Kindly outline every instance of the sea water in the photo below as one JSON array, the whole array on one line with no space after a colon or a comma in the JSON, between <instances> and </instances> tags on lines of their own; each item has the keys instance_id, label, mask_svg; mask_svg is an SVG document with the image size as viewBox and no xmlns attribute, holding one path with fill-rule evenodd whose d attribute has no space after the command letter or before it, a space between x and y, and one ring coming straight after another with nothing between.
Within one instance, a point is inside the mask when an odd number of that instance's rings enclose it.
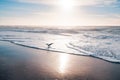
<instances>
[{"instance_id":1,"label":"sea water","mask_svg":"<svg viewBox=\"0 0 120 80\"><path fill-rule=\"evenodd\" d=\"M0 29L0 40L4 41L8 41L12 43L26 47L37 49L45 50L49 51L53 51L57 52L66 53L72 54L89 56L104 59L102 60L107 60L107 61L120 63L120 28L119 26L115 27L100 27L89 28L88 30L87 26L85 29L54 29L48 28L30 27L5 27L1 26ZM50 45L48 47L48 44L52 44Z\"/></svg>"}]
</instances>

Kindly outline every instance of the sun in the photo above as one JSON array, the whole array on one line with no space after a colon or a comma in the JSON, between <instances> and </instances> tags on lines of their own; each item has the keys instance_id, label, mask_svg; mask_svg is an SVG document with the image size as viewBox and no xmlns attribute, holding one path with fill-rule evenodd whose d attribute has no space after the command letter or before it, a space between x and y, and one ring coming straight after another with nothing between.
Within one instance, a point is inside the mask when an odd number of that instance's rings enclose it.
<instances>
[{"instance_id":1,"label":"sun","mask_svg":"<svg viewBox=\"0 0 120 80\"><path fill-rule=\"evenodd\" d=\"M66 11L71 10L73 9L75 4L74 0L59 0L59 6L61 9Z\"/></svg>"},{"instance_id":2,"label":"sun","mask_svg":"<svg viewBox=\"0 0 120 80\"><path fill-rule=\"evenodd\" d=\"M58 12L58 17L57 15L58 21L57 21L60 25L65 26L74 25L72 24L70 23L74 23L74 19L77 20L75 19L76 15L75 17L77 10L77 3L76 5L77 1L78 0L58 0L57 8L56 9Z\"/></svg>"}]
</instances>

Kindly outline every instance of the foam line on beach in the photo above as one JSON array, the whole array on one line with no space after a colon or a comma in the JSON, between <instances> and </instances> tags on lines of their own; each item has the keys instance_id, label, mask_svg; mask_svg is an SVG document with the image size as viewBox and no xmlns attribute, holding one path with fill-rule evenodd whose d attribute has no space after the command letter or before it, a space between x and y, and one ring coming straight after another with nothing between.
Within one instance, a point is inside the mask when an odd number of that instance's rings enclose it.
<instances>
[{"instance_id":1,"label":"foam line on beach","mask_svg":"<svg viewBox=\"0 0 120 80\"><path fill-rule=\"evenodd\" d=\"M70 48L76 50L85 54L85 56L89 56L101 59L109 62L116 63L120 63L120 60L115 59L110 57L107 57L96 55L94 53L86 51L86 50L81 49L74 45L70 43L69 45L66 45Z\"/></svg>"},{"instance_id":2,"label":"foam line on beach","mask_svg":"<svg viewBox=\"0 0 120 80\"><path fill-rule=\"evenodd\" d=\"M86 51L82 49L73 48L72 46L68 45L66 45L67 47L75 50L78 50L79 54L74 53L70 53L62 51L56 50L50 50L36 47L26 45L13 42L14 41L4 40L0 40L0 41L4 41L9 42L16 45L25 47L34 49L47 51L54 52L63 53L72 55L83 56L93 57L96 58L101 59L108 62L115 63L116 63L120 64L120 60L111 59L106 57L101 56L97 56L93 55L93 53ZM80 55L80 53L81 53L81 54Z\"/></svg>"}]
</instances>

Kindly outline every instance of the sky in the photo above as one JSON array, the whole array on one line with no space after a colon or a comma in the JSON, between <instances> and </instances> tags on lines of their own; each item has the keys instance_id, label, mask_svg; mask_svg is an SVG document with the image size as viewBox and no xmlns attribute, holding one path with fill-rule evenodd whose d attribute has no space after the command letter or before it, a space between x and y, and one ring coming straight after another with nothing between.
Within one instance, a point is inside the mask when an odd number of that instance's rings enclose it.
<instances>
[{"instance_id":1,"label":"sky","mask_svg":"<svg viewBox=\"0 0 120 80\"><path fill-rule=\"evenodd\" d=\"M28 25L45 26L119 26L120 24L120 0L0 0L0 25Z\"/></svg>"}]
</instances>

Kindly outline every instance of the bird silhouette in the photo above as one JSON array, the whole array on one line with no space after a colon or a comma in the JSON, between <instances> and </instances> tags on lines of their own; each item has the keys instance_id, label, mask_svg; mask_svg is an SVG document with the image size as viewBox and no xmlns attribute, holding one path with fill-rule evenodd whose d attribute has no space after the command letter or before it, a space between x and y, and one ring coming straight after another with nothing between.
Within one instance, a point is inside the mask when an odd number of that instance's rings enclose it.
<instances>
[{"instance_id":1,"label":"bird silhouette","mask_svg":"<svg viewBox=\"0 0 120 80\"><path fill-rule=\"evenodd\" d=\"M50 47L51 49L51 45L54 43L48 43L46 44L47 46L48 51Z\"/></svg>"}]
</instances>

